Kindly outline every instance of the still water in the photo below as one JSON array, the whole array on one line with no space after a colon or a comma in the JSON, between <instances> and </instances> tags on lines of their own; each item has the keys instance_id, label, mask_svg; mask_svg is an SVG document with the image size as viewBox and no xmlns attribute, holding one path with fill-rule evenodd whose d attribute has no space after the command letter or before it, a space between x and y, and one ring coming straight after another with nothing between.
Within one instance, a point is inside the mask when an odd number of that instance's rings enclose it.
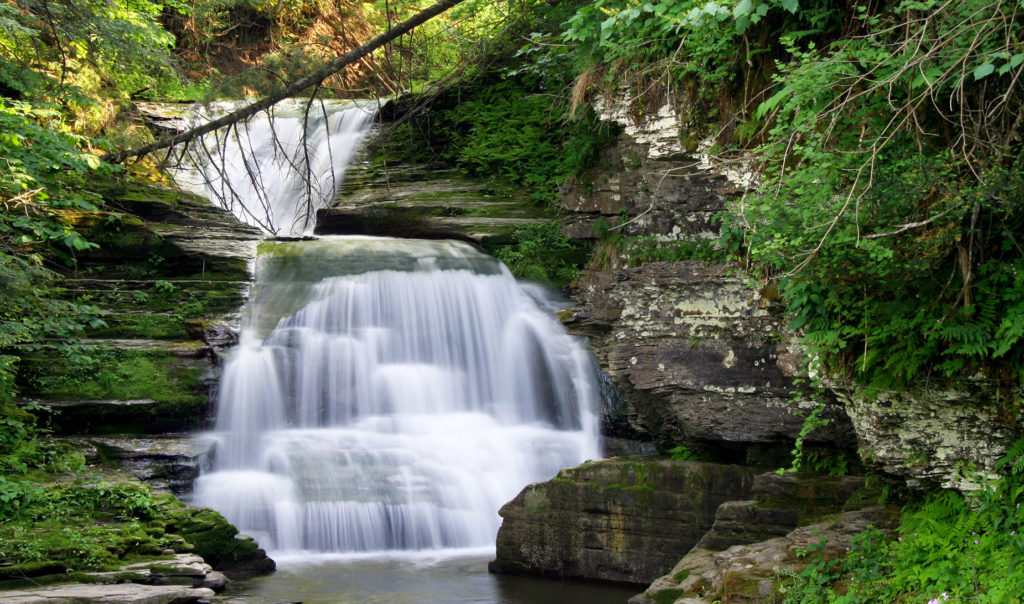
<instances>
[{"instance_id":1,"label":"still water","mask_svg":"<svg viewBox=\"0 0 1024 604\"><path fill-rule=\"evenodd\" d=\"M224 595L233 601L252 603L301 602L310 604L624 604L628 598L640 592L643 588L489 574L486 567L494 551L477 550L473 552L406 554L383 558L379 556L327 555L284 557L278 559L278 570L274 575L234 581Z\"/></svg>"}]
</instances>

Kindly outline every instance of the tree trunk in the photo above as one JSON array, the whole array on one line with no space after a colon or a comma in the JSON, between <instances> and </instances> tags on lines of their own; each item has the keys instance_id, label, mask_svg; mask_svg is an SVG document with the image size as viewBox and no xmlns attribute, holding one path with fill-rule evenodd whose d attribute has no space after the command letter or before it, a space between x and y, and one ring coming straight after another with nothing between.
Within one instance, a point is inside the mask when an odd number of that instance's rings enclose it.
<instances>
[{"instance_id":1,"label":"tree trunk","mask_svg":"<svg viewBox=\"0 0 1024 604\"><path fill-rule=\"evenodd\" d=\"M461 2L463 0L442 0L391 28L384 33L363 45L344 54L314 72L291 83L279 93L266 97L212 121L184 132L163 138L157 141L137 148L118 151L105 157L106 162L120 163L130 158L137 158L156 151L191 141L196 138L218 129L246 119L259 112L265 110L284 99L294 96L306 89L318 85L328 77L340 71L350 64L369 54L373 51Z\"/></svg>"}]
</instances>

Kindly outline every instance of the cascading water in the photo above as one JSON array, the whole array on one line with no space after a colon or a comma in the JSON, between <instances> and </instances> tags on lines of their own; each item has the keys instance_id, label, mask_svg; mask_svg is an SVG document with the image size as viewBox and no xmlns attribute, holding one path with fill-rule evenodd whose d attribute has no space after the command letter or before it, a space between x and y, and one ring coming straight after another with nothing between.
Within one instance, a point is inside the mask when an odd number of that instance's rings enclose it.
<instances>
[{"instance_id":1,"label":"cascading water","mask_svg":"<svg viewBox=\"0 0 1024 604\"><path fill-rule=\"evenodd\" d=\"M345 171L372 122L376 103L363 102L290 99L227 130L205 135L197 145L189 146L181 164L172 174L180 186L219 202L244 222L274 234L302 234L312 230L316 210L324 207L333 200L341 184ZM221 102L197 107L189 115L173 123L180 128L202 124L239 107L241 103Z\"/></svg>"},{"instance_id":2,"label":"cascading water","mask_svg":"<svg viewBox=\"0 0 1024 604\"><path fill-rule=\"evenodd\" d=\"M463 243L341 237L263 246L239 344L225 367L220 392L213 468L196 482L195 500L218 510L269 549L329 552L369 552L492 547L500 521L496 511L524 486L599 454L595 411L599 389L591 356L541 306L539 290L522 288L502 264Z\"/></svg>"}]
</instances>

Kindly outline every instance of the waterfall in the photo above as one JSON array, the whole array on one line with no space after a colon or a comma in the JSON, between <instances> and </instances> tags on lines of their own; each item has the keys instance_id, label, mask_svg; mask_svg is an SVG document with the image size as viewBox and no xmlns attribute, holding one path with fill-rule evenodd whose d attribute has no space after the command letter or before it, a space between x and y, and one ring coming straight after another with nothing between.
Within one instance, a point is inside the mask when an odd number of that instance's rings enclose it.
<instances>
[{"instance_id":1,"label":"waterfall","mask_svg":"<svg viewBox=\"0 0 1024 604\"><path fill-rule=\"evenodd\" d=\"M373 552L492 547L500 521L496 511L528 483L551 478L560 469L599 455L596 409L600 390L592 357L552 316L542 288L523 288L501 263L462 242L333 237L312 241L263 244L256 266L256 281L244 315L241 341L225 365L218 402L213 468L197 479L195 501L216 509L271 551Z\"/></svg>"},{"instance_id":2,"label":"waterfall","mask_svg":"<svg viewBox=\"0 0 1024 604\"><path fill-rule=\"evenodd\" d=\"M372 122L376 104L365 102L289 99L232 127L204 136L198 144L190 145L178 166L171 171L178 186L217 201L244 222L273 234L303 234L313 229L316 210L327 206L334 198L341 184L345 171ZM208 122L239 107L240 102L220 102L195 107L185 116L171 124L184 128Z\"/></svg>"}]
</instances>

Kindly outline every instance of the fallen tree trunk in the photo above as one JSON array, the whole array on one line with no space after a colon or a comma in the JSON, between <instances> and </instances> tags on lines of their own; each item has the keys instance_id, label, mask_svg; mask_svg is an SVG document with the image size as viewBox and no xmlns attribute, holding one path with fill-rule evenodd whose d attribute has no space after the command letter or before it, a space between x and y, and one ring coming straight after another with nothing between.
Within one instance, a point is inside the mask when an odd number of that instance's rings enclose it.
<instances>
[{"instance_id":1,"label":"fallen tree trunk","mask_svg":"<svg viewBox=\"0 0 1024 604\"><path fill-rule=\"evenodd\" d=\"M112 163L119 163L180 144L189 142L210 132L246 119L259 112L267 109L286 98L292 97L309 88L318 85L330 76L340 71L345 67L452 7L458 4L463 0L440 0L440 1L388 30L365 44L342 55L312 73L293 82L278 93L264 98L202 125L137 148L119 151L107 155L104 159Z\"/></svg>"}]
</instances>

